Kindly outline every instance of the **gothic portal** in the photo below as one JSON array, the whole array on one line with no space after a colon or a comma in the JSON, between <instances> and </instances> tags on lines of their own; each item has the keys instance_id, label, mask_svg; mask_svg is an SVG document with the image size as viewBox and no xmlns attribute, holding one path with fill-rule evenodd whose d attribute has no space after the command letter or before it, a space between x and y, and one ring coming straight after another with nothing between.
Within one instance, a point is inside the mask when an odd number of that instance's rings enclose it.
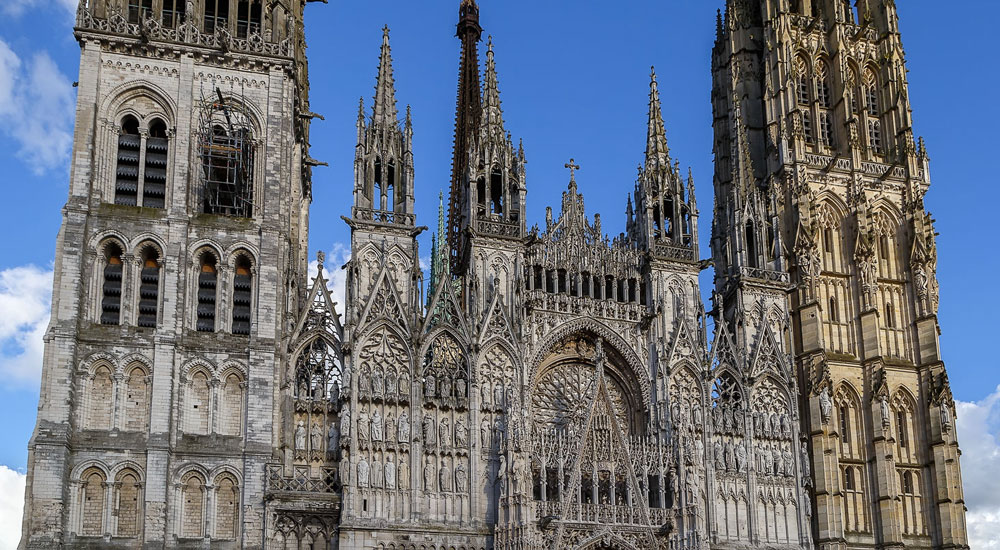
<instances>
[{"instance_id":1,"label":"gothic portal","mask_svg":"<svg viewBox=\"0 0 1000 550\"><path fill-rule=\"evenodd\" d=\"M888 0L729 0L718 20L712 57L715 158L711 260L700 260L693 176L683 175L667 144L656 75L651 74L646 151L626 209L626 233L609 239L579 193L574 160L558 212L548 209L543 225L528 226L525 151L504 126L493 42L481 68L479 8L474 0L460 0L457 34L461 47L452 177L446 206L442 196L428 281L419 266L412 117L397 108L388 29L384 29L374 100L359 107L345 305L333 303L322 253L317 275L308 277L308 220L314 159L309 155L309 87L303 21L305 0L83 0L75 31L82 53L70 194L59 239L51 325L47 334L38 422L31 441L22 548L524 550L967 548L954 405L938 346L935 232L922 200L930 183L926 147L914 138L896 6ZM710 312L702 305L698 274L711 265L717 278Z\"/></svg>"}]
</instances>

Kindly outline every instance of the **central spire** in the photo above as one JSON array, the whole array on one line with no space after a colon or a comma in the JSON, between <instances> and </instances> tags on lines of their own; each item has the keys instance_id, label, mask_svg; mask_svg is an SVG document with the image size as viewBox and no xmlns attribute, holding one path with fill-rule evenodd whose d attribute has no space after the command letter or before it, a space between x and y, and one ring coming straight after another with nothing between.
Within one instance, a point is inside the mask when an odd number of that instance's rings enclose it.
<instances>
[{"instance_id":1,"label":"central spire","mask_svg":"<svg viewBox=\"0 0 1000 550\"><path fill-rule=\"evenodd\" d=\"M650 81L649 106L646 157L647 168L651 166L670 166L669 148L667 144L656 75L655 68L651 67Z\"/></svg>"},{"instance_id":2,"label":"central spire","mask_svg":"<svg viewBox=\"0 0 1000 550\"><path fill-rule=\"evenodd\" d=\"M482 32L479 22L479 8L474 0L461 0L456 36L462 41L456 114L451 187L449 197L449 224L447 242L453 258L458 257L462 210L464 198L461 187L468 161L468 145L470 138L478 132L481 108L481 94L479 74L478 45Z\"/></svg>"}]
</instances>

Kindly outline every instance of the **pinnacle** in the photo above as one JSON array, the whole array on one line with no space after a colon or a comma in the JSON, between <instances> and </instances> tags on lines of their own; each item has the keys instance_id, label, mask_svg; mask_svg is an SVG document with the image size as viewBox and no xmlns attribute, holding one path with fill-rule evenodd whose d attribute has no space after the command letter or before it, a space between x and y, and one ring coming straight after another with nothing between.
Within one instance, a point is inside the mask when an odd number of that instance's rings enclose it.
<instances>
[{"instance_id":1,"label":"pinnacle","mask_svg":"<svg viewBox=\"0 0 1000 550\"><path fill-rule=\"evenodd\" d=\"M646 161L647 165L654 163L669 166L669 150L666 139L657 80L654 67L651 67L650 82L648 129L647 138Z\"/></svg>"},{"instance_id":2,"label":"pinnacle","mask_svg":"<svg viewBox=\"0 0 1000 550\"><path fill-rule=\"evenodd\" d=\"M398 114L396 108L396 103L389 36L389 28L385 25L383 32L378 75L375 90L373 113L373 121L381 122L396 126Z\"/></svg>"},{"instance_id":3,"label":"pinnacle","mask_svg":"<svg viewBox=\"0 0 1000 550\"><path fill-rule=\"evenodd\" d=\"M496 70L492 37L488 37L488 46L486 58L486 69L484 77L482 106L484 115L483 120L485 126L490 127L494 126L503 129L503 123Z\"/></svg>"}]
</instances>

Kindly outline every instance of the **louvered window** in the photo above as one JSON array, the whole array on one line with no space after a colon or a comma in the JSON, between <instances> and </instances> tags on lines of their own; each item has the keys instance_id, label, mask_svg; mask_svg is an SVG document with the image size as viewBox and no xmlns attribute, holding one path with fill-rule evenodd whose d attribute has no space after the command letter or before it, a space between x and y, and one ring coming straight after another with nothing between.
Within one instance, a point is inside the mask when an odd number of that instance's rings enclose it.
<instances>
[{"instance_id":1,"label":"louvered window","mask_svg":"<svg viewBox=\"0 0 1000 550\"><path fill-rule=\"evenodd\" d=\"M118 146L116 168L115 193L115 204L137 206L141 141L138 128L138 122L134 117L128 116L122 121L122 125L118 140Z\"/></svg>"},{"instance_id":2,"label":"louvered window","mask_svg":"<svg viewBox=\"0 0 1000 550\"><path fill-rule=\"evenodd\" d=\"M210 332L215 330L217 286L217 278L216 259L211 253L204 253L201 259L201 264L198 281L197 297L198 301L197 310L197 331Z\"/></svg>"},{"instance_id":3,"label":"louvered window","mask_svg":"<svg viewBox=\"0 0 1000 550\"><path fill-rule=\"evenodd\" d=\"M158 254L153 250L149 250L143 261L143 267L140 272L139 301L139 308L137 324L141 327L156 327L158 314L158 299L160 271Z\"/></svg>"},{"instance_id":4,"label":"louvered window","mask_svg":"<svg viewBox=\"0 0 1000 550\"><path fill-rule=\"evenodd\" d=\"M240 257L236 266L236 270L233 283L232 334L250 334L251 316L251 299L252 277L249 263L244 257Z\"/></svg>"},{"instance_id":5,"label":"louvered window","mask_svg":"<svg viewBox=\"0 0 1000 550\"><path fill-rule=\"evenodd\" d=\"M803 130L806 141L811 142L813 141L813 127L812 116L809 110L804 110L802 116L803 126Z\"/></svg>"},{"instance_id":6,"label":"louvered window","mask_svg":"<svg viewBox=\"0 0 1000 550\"><path fill-rule=\"evenodd\" d=\"M116 244L110 244L107 249L106 262L104 269L102 291L101 314L100 320L102 324L115 325L120 323L121 300L123 271L122 250Z\"/></svg>"},{"instance_id":7,"label":"louvered window","mask_svg":"<svg viewBox=\"0 0 1000 550\"><path fill-rule=\"evenodd\" d=\"M828 112L821 112L819 119L820 139L822 144L828 147L834 147L834 134L831 114Z\"/></svg>"},{"instance_id":8,"label":"louvered window","mask_svg":"<svg viewBox=\"0 0 1000 550\"><path fill-rule=\"evenodd\" d=\"M147 207L160 208L164 207L167 176L168 143L167 130L165 123L157 119L150 125L149 134L146 140L142 189L142 206Z\"/></svg>"},{"instance_id":9,"label":"louvered window","mask_svg":"<svg viewBox=\"0 0 1000 550\"><path fill-rule=\"evenodd\" d=\"M869 142L870 146L875 153L881 154L883 150L882 139L881 125L879 120L869 120L868 124L869 136Z\"/></svg>"}]
</instances>

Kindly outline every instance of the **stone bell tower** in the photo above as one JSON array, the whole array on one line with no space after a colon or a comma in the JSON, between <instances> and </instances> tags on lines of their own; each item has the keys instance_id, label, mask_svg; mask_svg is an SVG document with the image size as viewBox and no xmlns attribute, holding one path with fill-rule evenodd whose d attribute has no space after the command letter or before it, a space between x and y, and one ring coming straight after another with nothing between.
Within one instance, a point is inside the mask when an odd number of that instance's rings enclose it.
<instances>
[{"instance_id":1,"label":"stone bell tower","mask_svg":"<svg viewBox=\"0 0 1000 550\"><path fill-rule=\"evenodd\" d=\"M800 465L812 492L807 507L812 536L820 548L843 548L855 546L967 548L953 401L938 344L935 232L923 198L930 184L926 147L915 137L896 4L891 0L763 0L754 2L729 1L719 18L712 64L716 162L716 212L712 246L717 275L717 312L752 357L772 333L779 356L791 358L790 388L798 405L798 428L807 463Z\"/></svg>"},{"instance_id":2,"label":"stone bell tower","mask_svg":"<svg viewBox=\"0 0 1000 550\"><path fill-rule=\"evenodd\" d=\"M284 340L305 296L308 211L313 161L308 155L309 109L303 21L304 0L131 0L127 2L88 0L79 5L75 29L81 52L76 124L68 198L58 239L51 319L47 334L37 424L30 443L22 548L231 547L262 548L264 463L271 459L275 439L274 398Z\"/></svg>"}]
</instances>

